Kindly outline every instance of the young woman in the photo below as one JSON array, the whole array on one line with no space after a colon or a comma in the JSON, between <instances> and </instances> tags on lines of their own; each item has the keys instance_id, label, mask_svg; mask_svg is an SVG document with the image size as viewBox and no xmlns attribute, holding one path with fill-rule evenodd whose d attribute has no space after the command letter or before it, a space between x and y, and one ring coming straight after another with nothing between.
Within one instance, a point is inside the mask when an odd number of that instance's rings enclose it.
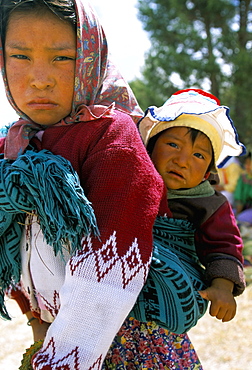
<instances>
[{"instance_id":1,"label":"young woman","mask_svg":"<svg viewBox=\"0 0 252 370\"><path fill-rule=\"evenodd\" d=\"M152 250L152 229L164 190L163 182L152 165L140 138L135 123L142 114L128 85L110 61L104 33L94 13L85 1L55 0L1 0L1 66L7 94L10 102L20 117L10 128L0 147L4 157L1 161L3 190L11 189L2 205L3 218L10 221L7 228L1 230L1 245L5 245L0 265L1 294L13 282L18 283L21 274L22 290L14 292L18 302L24 302L24 291L30 306L20 303L24 312L29 311L49 327L41 350L34 355L32 362L33 369L47 368L100 369L112 341L135 302L147 276ZM97 226L96 233L88 232L93 220L89 217L88 231L80 227L78 210L74 208L70 180L77 174L85 196L95 216ZM48 167L52 160L56 173L63 168L68 171L64 179L59 175L53 190L58 196L49 196L55 174L43 172ZM54 224L44 221L51 214L58 221ZM61 209L69 206L72 214L61 215ZM61 198L66 189L70 191L72 198ZM6 173L13 174L14 165L18 183ZM3 316L8 317L2 301L1 310ZM15 232L17 241L7 237ZM31 197L31 187L38 192ZM29 320L32 325L39 321L37 320ZM75 188L80 192L75 180ZM26 217L20 221L25 211Z\"/></svg>"}]
</instances>

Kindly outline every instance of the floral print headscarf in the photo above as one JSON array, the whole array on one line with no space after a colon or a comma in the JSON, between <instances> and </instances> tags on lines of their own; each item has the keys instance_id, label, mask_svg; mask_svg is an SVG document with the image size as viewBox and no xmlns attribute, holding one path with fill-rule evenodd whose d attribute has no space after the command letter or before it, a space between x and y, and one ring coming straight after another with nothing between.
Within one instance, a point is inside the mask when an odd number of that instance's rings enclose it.
<instances>
[{"instance_id":1,"label":"floral print headscarf","mask_svg":"<svg viewBox=\"0 0 252 370\"><path fill-rule=\"evenodd\" d=\"M106 37L97 17L95 13L86 0L74 0L75 4L77 19L77 46L74 95L71 114L56 125L62 125L88 121L97 119L102 116L107 117L112 115L115 108L116 109L129 114L136 123L142 117L143 113L138 104L130 87L110 60ZM30 139L43 127L33 122L20 111L11 96L8 86L4 65L4 61L3 48L0 40L0 64L8 100L14 109L21 118L11 126L6 137L5 148L5 158L14 159L26 149Z\"/></svg>"}]
</instances>

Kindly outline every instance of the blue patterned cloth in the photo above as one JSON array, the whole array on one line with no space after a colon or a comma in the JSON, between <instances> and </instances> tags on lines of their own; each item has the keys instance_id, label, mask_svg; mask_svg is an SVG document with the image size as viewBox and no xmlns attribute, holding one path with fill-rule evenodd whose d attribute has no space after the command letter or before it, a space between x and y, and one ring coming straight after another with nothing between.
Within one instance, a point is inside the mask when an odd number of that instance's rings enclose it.
<instances>
[{"instance_id":1,"label":"blue patterned cloth","mask_svg":"<svg viewBox=\"0 0 252 370\"><path fill-rule=\"evenodd\" d=\"M162 217L158 217L154 226L154 245L152 262L147 280L130 315L142 322L154 321L159 325L174 333L181 334L186 332L196 325L199 318L203 316L207 308L208 302L199 295L198 291L206 288L204 281L204 268L200 264L196 253L194 241L194 228L190 222L183 220Z\"/></svg>"}]
</instances>

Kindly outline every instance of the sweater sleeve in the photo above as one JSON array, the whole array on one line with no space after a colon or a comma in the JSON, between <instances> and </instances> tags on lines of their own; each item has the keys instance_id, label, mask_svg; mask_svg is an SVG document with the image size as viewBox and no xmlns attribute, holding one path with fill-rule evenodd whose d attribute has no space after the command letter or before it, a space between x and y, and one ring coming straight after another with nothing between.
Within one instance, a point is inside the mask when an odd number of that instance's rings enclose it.
<instances>
[{"instance_id":1,"label":"sweater sleeve","mask_svg":"<svg viewBox=\"0 0 252 370\"><path fill-rule=\"evenodd\" d=\"M200 260L206 267L206 277L209 283L215 278L225 278L232 281L234 284L234 288L233 295L239 295L245 290L245 280L243 270L243 258L242 254L243 244L237 224L233 212L229 203L225 202L221 207L217 209L215 213L205 222L201 226L197 231L195 237L195 243Z\"/></svg>"},{"instance_id":2,"label":"sweater sleeve","mask_svg":"<svg viewBox=\"0 0 252 370\"><path fill-rule=\"evenodd\" d=\"M67 263L64 283L59 293L61 305L58 314L49 329L42 348L33 358L33 368L38 370L44 368L51 369L66 368L79 370L100 369L108 349L124 320L134 304L147 276L152 250L152 229L154 221L159 210L159 205L164 189L163 181L154 168L141 141L135 125L121 124L111 127L98 139L94 132L88 141L88 128L84 136L89 143L89 152L82 166L81 177L85 192L88 198L92 203L96 216L100 233L100 238L89 236L82 239L82 250L76 253Z\"/></svg>"}]
</instances>

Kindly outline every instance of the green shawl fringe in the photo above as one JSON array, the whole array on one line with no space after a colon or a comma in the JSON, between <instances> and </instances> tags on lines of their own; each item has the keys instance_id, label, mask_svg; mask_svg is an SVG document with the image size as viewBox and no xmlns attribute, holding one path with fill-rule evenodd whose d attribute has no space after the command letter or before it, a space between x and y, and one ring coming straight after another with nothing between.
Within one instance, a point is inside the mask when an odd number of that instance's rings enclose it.
<instances>
[{"instance_id":1,"label":"green shawl fringe","mask_svg":"<svg viewBox=\"0 0 252 370\"><path fill-rule=\"evenodd\" d=\"M0 315L6 319L10 319L4 304L4 291L19 282L21 270L20 241L22 235L26 213L37 213L42 232L47 243L53 248L55 255L63 252L63 248L69 247L71 256L81 247L81 240L83 236L92 233L98 237L99 233L93 209L91 204L86 197L79 181L78 175L73 169L71 163L67 160L46 150L35 152L30 150L13 161L0 158L0 285Z\"/></svg>"}]
</instances>

